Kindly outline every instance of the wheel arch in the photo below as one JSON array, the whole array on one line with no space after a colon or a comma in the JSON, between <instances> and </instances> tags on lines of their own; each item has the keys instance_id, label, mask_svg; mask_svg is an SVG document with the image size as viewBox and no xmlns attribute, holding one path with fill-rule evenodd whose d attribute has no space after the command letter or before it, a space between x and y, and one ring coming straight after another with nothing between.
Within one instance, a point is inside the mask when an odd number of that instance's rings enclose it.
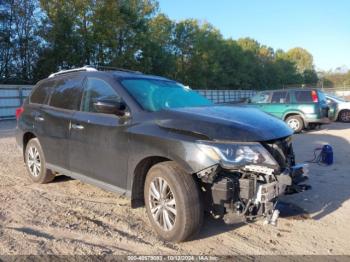
<instances>
[{"instance_id":1,"label":"wheel arch","mask_svg":"<svg viewBox=\"0 0 350 262\"><path fill-rule=\"evenodd\" d=\"M38 138L37 137L33 132L29 131L28 131L24 133L22 139L23 151L23 155L24 157L24 153L27 145L30 140L34 138Z\"/></svg>"},{"instance_id":2,"label":"wheel arch","mask_svg":"<svg viewBox=\"0 0 350 262\"><path fill-rule=\"evenodd\" d=\"M144 186L146 177L148 172L150 168L156 164L167 161L172 161L172 160L166 157L160 156L148 156L140 161L136 166L133 173L133 177L131 189L131 207L134 208L144 206Z\"/></svg>"},{"instance_id":3,"label":"wheel arch","mask_svg":"<svg viewBox=\"0 0 350 262\"><path fill-rule=\"evenodd\" d=\"M296 115L300 116L303 120L305 123L304 118L304 117L302 113L298 111L290 111L286 113L285 113L283 117L284 122L288 117L295 115Z\"/></svg>"},{"instance_id":4,"label":"wheel arch","mask_svg":"<svg viewBox=\"0 0 350 262\"><path fill-rule=\"evenodd\" d=\"M306 121L304 116L302 112L296 111L290 111L286 113L285 114L283 117L283 121L285 121L288 117L298 115L296 116L300 116L302 120L305 127L308 125L307 121Z\"/></svg>"}]
</instances>

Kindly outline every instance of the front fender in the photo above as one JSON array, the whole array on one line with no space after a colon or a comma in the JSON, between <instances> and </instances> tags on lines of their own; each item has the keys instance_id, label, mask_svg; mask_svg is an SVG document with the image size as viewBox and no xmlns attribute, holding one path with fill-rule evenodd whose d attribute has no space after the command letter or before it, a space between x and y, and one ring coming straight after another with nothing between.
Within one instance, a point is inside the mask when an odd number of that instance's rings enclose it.
<instances>
[{"instance_id":1,"label":"front fender","mask_svg":"<svg viewBox=\"0 0 350 262\"><path fill-rule=\"evenodd\" d=\"M128 173L128 189L131 188L135 170L138 164L143 160L150 157L162 157L174 161L178 164L189 174L196 173L210 166L217 164L216 162L204 154L197 145L196 139L187 134L179 134L175 132L155 126L142 126L142 133L137 131L141 131L141 129L135 127L133 130L129 130L130 139L129 140L129 150Z\"/></svg>"}]
</instances>

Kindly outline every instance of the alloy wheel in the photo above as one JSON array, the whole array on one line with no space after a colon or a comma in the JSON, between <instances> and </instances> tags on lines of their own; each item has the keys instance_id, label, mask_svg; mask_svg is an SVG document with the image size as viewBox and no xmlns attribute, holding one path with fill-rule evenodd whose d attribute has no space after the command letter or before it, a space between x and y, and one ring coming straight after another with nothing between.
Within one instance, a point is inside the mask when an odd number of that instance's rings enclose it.
<instances>
[{"instance_id":1,"label":"alloy wheel","mask_svg":"<svg viewBox=\"0 0 350 262\"><path fill-rule=\"evenodd\" d=\"M344 111L346 112L342 112L340 117L341 121L346 122L350 122L350 111Z\"/></svg>"},{"instance_id":2,"label":"alloy wheel","mask_svg":"<svg viewBox=\"0 0 350 262\"><path fill-rule=\"evenodd\" d=\"M287 123L290 128L294 130L298 130L300 126L300 124L298 120L293 118L293 119L288 120L288 121Z\"/></svg>"},{"instance_id":3,"label":"alloy wheel","mask_svg":"<svg viewBox=\"0 0 350 262\"><path fill-rule=\"evenodd\" d=\"M41 167L41 162L40 155L38 149L34 146L32 146L28 149L27 154L27 164L31 175L35 177L37 177L40 175Z\"/></svg>"},{"instance_id":4,"label":"alloy wheel","mask_svg":"<svg viewBox=\"0 0 350 262\"><path fill-rule=\"evenodd\" d=\"M152 215L154 220L164 231L168 231L172 230L175 224L176 216L176 201L173 193L168 183L164 179L159 177L155 177L152 181L150 185L149 192L149 204Z\"/></svg>"}]
</instances>

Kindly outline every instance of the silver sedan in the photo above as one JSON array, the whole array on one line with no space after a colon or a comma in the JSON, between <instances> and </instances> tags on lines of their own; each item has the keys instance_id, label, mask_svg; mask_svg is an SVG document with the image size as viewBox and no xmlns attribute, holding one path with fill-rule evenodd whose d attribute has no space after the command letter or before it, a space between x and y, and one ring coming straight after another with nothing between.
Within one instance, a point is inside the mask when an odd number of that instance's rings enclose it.
<instances>
[{"instance_id":1,"label":"silver sedan","mask_svg":"<svg viewBox=\"0 0 350 262\"><path fill-rule=\"evenodd\" d=\"M336 111L334 115L334 120L338 120L342 122L350 122L350 102L343 99L334 95L328 94L326 94L327 103L330 104L335 105Z\"/></svg>"}]
</instances>

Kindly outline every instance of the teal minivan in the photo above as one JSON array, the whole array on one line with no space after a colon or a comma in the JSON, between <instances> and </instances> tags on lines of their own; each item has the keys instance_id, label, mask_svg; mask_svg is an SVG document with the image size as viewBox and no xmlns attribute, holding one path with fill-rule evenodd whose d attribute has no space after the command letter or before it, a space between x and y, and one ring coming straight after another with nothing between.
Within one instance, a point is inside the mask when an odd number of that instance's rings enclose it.
<instances>
[{"instance_id":1,"label":"teal minivan","mask_svg":"<svg viewBox=\"0 0 350 262\"><path fill-rule=\"evenodd\" d=\"M330 123L329 117L335 112L327 103L325 95L321 90L315 89L302 89L294 89L272 90L259 92L247 101L247 106L256 107L285 121L292 130L297 133L301 131L305 128L313 128L322 124Z\"/></svg>"}]
</instances>

